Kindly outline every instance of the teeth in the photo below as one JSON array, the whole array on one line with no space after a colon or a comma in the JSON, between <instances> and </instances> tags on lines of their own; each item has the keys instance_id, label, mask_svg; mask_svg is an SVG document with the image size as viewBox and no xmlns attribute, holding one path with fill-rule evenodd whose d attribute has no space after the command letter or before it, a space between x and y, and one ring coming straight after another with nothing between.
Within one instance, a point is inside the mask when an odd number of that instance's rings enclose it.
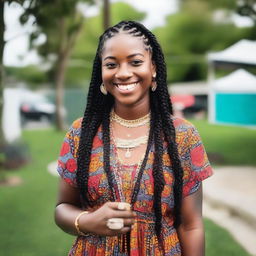
<instances>
[{"instance_id":1,"label":"teeth","mask_svg":"<svg viewBox=\"0 0 256 256\"><path fill-rule=\"evenodd\" d=\"M117 86L120 90L127 91L133 90L137 84L138 83L134 83L132 84L124 85L118 84Z\"/></svg>"}]
</instances>

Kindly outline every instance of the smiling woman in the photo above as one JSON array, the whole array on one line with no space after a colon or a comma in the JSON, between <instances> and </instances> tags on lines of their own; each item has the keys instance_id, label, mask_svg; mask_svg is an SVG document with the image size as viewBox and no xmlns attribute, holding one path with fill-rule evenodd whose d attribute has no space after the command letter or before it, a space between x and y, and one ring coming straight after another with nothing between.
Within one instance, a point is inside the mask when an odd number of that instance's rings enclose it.
<instances>
[{"instance_id":1,"label":"smiling woman","mask_svg":"<svg viewBox=\"0 0 256 256\"><path fill-rule=\"evenodd\" d=\"M118 115L120 111L126 113L130 116L123 116L128 119L135 119L142 115L149 113L149 88L151 87L153 78L155 75L155 67L151 59L151 52L149 48L146 48L142 39L138 37L135 38L123 31L116 36L106 41L102 53L102 79L107 91L115 97L115 110ZM129 107L129 111L125 110Z\"/></svg>"},{"instance_id":2,"label":"smiling woman","mask_svg":"<svg viewBox=\"0 0 256 256\"><path fill-rule=\"evenodd\" d=\"M55 213L55 221L64 231L78 236L69 254L78 256L87 255L133 255L204 256L204 231L202 219L202 186L201 181L210 176L212 171L199 135L194 126L186 120L174 117L166 82L166 68L163 53L154 35L141 24L131 21L123 21L105 31L99 40L99 46L95 57L87 104L84 117L75 121L65 137L58 162L58 171L61 176L58 201Z\"/></svg>"}]
</instances>

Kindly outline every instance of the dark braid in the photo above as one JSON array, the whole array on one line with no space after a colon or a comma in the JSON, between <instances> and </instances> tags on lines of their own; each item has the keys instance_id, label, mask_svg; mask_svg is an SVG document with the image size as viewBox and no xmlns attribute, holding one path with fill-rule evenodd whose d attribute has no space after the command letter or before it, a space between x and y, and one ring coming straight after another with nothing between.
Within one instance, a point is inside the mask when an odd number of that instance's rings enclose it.
<instances>
[{"instance_id":1,"label":"dark braid","mask_svg":"<svg viewBox=\"0 0 256 256\"><path fill-rule=\"evenodd\" d=\"M163 155L163 138L162 125L161 114L159 111L159 105L157 101L151 94L151 99L152 105L151 109L152 117L153 121L152 124L154 131L154 140L155 152L155 156L153 164L154 189L154 208L156 219L156 223L155 227L158 238L161 242L160 244L162 244L161 229L162 213L161 208L161 196L165 183L163 173L163 163L162 159Z\"/></svg>"},{"instance_id":2,"label":"dark braid","mask_svg":"<svg viewBox=\"0 0 256 256\"><path fill-rule=\"evenodd\" d=\"M110 144L109 115L114 103L114 98L110 95L104 96L100 91L100 86L102 82L101 71L101 55L106 41L122 31L136 37L142 38L146 50L150 51L156 68L156 77L157 89L154 93L150 92L151 121L148 145L146 152L146 156L148 156L150 145L154 144L155 150L155 154L153 166L154 188L154 209L156 221L155 228L158 239L161 242L161 227L162 223L161 200L161 195L165 184L163 172L163 147L164 139L167 143L167 150L171 160L171 166L174 173L174 224L177 228L180 223L180 213L182 194L182 182L183 172L177 150L175 129L170 115L173 113L167 87L166 76L166 66L163 54L161 48L154 35L141 24L133 21L123 21L106 30L100 38L98 47L94 62L91 81L88 94L87 104L82 123L81 131L81 135L78 152L78 160L77 183L80 189L85 206L90 206L94 204L89 200L88 189L88 173L93 139L100 125L102 124L103 138L104 169L106 173L110 189L113 189L113 175L110 170ZM139 190L139 185L146 163L145 158L141 167L141 171L138 176L138 181L135 185L135 193L132 200L135 201ZM110 200L114 200L113 191Z\"/></svg>"},{"instance_id":3,"label":"dark braid","mask_svg":"<svg viewBox=\"0 0 256 256\"><path fill-rule=\"evenodd\" d=\"M136 25L148 39L149 43L153 49L152 54L152 59L155 63L157 76L156 75L157 89L154 93L159 103L158 107L161 117L163 124L163 128L164 136L167 142L168 148L168 153L171 159L175 179L174 186L174 206L175 204L174 213L175 221L174 226L178 227L180 223L180 212L182 196L182 189L183 181L182 179L183 175L183 171L178 154L176 142L175 130L170 114L173 114L172 107L168 91L166 79L166 66L163 54L161 48L154 35L141 24L136 23ZM156 175L160 175L161 170ZM152 109L152 103L151 106ZM161 167L162 170L162 164Z\"/></svg>"}]
</instances>

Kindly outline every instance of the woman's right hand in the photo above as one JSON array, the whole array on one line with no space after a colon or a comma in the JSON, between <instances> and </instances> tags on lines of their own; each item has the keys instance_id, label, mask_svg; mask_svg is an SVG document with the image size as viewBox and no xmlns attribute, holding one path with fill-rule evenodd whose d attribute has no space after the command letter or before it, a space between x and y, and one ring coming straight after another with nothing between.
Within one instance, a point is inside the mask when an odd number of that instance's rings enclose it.
<instances>
[{"instance_id":1,"label":"woman's right hand","mask_svg":"<svg viewBox=\"0 0 256 256\"><path fill-rule=\"evenodd\" d=\"M131 230L131 226L135 223L135 219L136 215L133 211L125 209L121 210L117 207L121 202L107 202L102 206L98 209L87 214L83 215L79 218L79 227L82 232L95 234L103 236L114 236L119 234L123 234L128 232ZM124 227L120 229L116 230L110 229L107 224L108 220L112 218L122 218L124 221Z\"/></svg>"}]
</instances>

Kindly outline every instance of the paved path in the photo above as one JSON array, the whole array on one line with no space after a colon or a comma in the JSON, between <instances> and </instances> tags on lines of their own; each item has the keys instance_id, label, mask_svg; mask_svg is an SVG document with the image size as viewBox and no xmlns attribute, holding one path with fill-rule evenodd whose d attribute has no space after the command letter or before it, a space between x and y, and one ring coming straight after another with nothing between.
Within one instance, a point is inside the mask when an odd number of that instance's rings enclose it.
<instances>
[{"instance_id":1,"label":"paved path","mask_svg":"<svg viewBox=\"0 0 256 256\"><path fill-rule=\"evenodd\" d=\"M256 255L256 167L234 167L230 166L228 167L214 168L215 173L212 177L204 181L204 216L210 218L219 225L227 229L238 242L252 255Z\"/></svg>"}]
</instances>

